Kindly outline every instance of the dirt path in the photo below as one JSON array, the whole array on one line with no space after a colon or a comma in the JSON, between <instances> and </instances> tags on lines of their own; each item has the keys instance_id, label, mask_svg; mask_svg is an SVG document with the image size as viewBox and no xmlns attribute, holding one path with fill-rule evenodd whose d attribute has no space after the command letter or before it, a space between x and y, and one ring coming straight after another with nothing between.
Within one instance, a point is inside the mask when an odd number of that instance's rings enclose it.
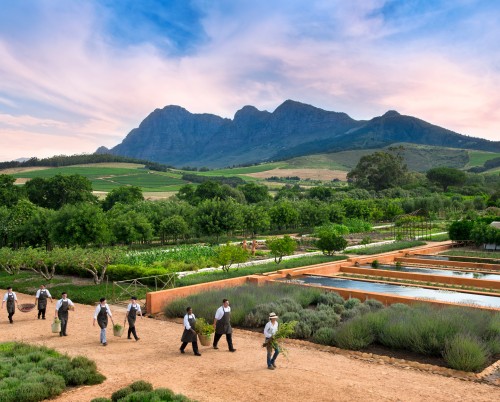
<instances>
[{"instance_id":1,"label":"dirt path","mask_svg":"<svg viewBox=\"0 0 500 402\"><path fill-rule=\"evenodd\" d=\"M113 337L109 327L107 348L99 345L99 327L92 327L93 306L76 305L76 311L70 313L68 328L68 337L61 338L50 330L55 304L48 303L49 320L37 320L35 311L28 313L16 312L13 325L8 324L5 309L0 312L0 342L16 340L52 347L73 356L84 355L96 361L98 368L108 379L101 385L72 389L55 400L69 402L88 401L99 396L110 397L112 392L139 379L149 381L156 387L166 387L200 401L333 401L500 401L500 387L464 381L421 372L365 362L301 346L290 345L288 360L280 356L277 362L278 368L273 371L267 370L261 335L244 331L235 330L234 341L237 353L229 353L222 338L219 351L206 347L201 347L202 357L194 357L190 349L184 356L179 353L182 324L145 318L137 322L139 342ZM123 322L124 311L115 309L115 322ZM32 303L34 298L18 294L20 303Z\"/></svg>"}]
</instances>

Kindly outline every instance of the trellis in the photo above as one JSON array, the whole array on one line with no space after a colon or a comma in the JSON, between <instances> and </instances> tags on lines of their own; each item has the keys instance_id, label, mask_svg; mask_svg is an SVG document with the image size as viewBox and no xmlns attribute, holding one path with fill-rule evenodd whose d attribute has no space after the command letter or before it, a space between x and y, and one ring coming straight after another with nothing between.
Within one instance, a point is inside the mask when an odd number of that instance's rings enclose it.
<instances>
[{"instance_id":1,"label":"trellis","mask_svg":"<svg viewBox=\"0 0 500 402\"><path fill-rule=\"evenodd\" d=\"M162 290L175 287L175 282L176 274L169 273L171 274L166 274L144 277L137 278L129 280L117 281L113 281L113 287L112 298L113 304L124 304L133 296L137 296L140 291L150 292ZM142 309L146 309L146 300L137 300Z\"/></svg>"},{"instance_id":2,"label":"trellis","mask_svg":"<svg viewBox=\"0 0 500 402\"><path fill-rule=\"evenodd\" d=\"M431 240L432 230L432 221L427 214L422 210L420 209L409 214L400 215L395 218L393 228L393 235L395 240L414 240L418 239L427 240Z\"/></svg>"}]
</instances>

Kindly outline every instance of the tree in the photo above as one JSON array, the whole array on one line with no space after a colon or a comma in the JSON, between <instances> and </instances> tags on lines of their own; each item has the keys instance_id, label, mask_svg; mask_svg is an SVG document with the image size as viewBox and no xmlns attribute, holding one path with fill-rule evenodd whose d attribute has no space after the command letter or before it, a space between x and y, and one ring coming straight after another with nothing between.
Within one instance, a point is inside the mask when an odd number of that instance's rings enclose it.
<instances>
[{"instance_id":1,"label":"tree","mask_svg":"<svg viewBox=\"0 0 500 402\"><path fill-rule=\"evenodd\" d=\"M221 234L235 230L241 226L242 219L240 209L240 205L236 203L231 199L227 200L213 199L211 200L205 200L199 204L195 218L195 224L199 232L205 235L213 235L217 237L217 243Z\"/></svg>"},{"instance_id":2,"label":"tree","mask_svg":"<svg viewBox=\"0 0 500 402\"><path fill-rule=\"evenodd\" d=\"M388 188L397 186L403 183L407 172L407 166L403 163L403 159L401 155L380 151L373 154L362 156L355 168L347 174L347 179L357 187L379 191Z\"/></svg>"},{"instance_id":3,"label":"tree","mask_svg":"<svg viewBox=\"0 0 500 402\"><path fill-rule=\"evenodd\" d=\"M276 227L280 230L284 228L289 228L295 226L297 223L299 218L299 214L292 203L286 200L275 203L269 210L269 215L271 219L271 224Z\"/></svg>"},{"instance_id":4,"label":"tree","mask_svg":"<svg viewBox=\"0 0 500 402\"><path fill-rule=\"evenodd\" d=\"M341 251L347 246L348 242L342 236L336 235L333 233L325 233L317 240L316 245L324 254L331 255L336 251Z\"/></svg>"},{"instance_id":5,"label":"tree","mask_svg":"<svg viewBox=\"0 0 500 402\"><path fill-rule=\"evenodd\" d=\"M261 202L270 201L271 197L268 190L268 187L264 185L260 185L256 183L247 183L238 187L238 188L244 195L246 200L249 204L253 204Z\"/></svg>"},{"instance_id":6,"label":"tree","mask_svg":"<svg viewBox=\"0 0 500 402\"><path fill-rule=\"evenodd\" d=\"M128 205L136 203L144 200L143 196L142 191L139 187L135 186L124 186L113 189L109 192L106 197L103 203L103 209L106 211L110 210L116 203L119 203Z\"/></svg>"},{"instance_id":7,"label":"tree","mask_svg":"<svg viewBox=\"0 0 500 402\"><path fill-rule=\"evenodd\" d=\"M112 214L109 220L110 229L114 238L118 243L125 244L131 244L135 242L146 242L152 239L153 229L151 224L143 214L135 211L127 211L125 212Z\"/></svg>"},{"instance_id":8,"label":"tree","mask_svg":"<svg viewBox=\"0 0 500 402\"><path fill-rule=\"evenodd\" d=\"M182 216L178 215L173 215L173 216L166 218L162 221L160 225L160 229L162 237L162 244L167 236L175 241L185 236L189 233L189 227L185 220Z\"/></svg>"},{"instance_id":9,"label":"tree","mask_svg":"<svg viewBox=\"0 0 500 402\"><path fill-rule=\"evenodd\" d=\"M467 240L471 240L471 232L474 226L474 222L469 220L463 220L459 221L455 221L450 224L449 231L449 238L456 241Z\"/></svg>"},{"instance_id":10,"label":"tree","mask_svg":"<svg viewBox=\"0 0 500 402\"><path fill-rule=\"evenodd\" d=\"M91 274L94 282L97 285L103 282L108 266L119 257L116 256L120 254L119 249L113 249L108 248L104 249L92 250L79 249L78 251L80 254L78 265L81 269Z\"/></svg>"},{"instance_id":11,"label":"tree","mask_svg":"<svg viewBox=\"0 0 500 402\"><path fill-rule=\"evenodd\" d=\"M222 267L222 270L228 272L232 264L237 264L242 263L247 261L249 257L248 251L244 250L241 246L232 245L228 243L222 246L218 246L215 250L216 255L215 255L214 259L217 264Z\"/></svg>"},{"instance_id":12,"label":"tree","mask_svg":"<svg viewBox=\"0 0 500 402\"><path fill-rule=\"evenodd\" d=\"M282 261L283 256L292 255L295 251L297 247L296 241L286 234L283 238L274 238L266 240L266 245L269 249L271 254L274 256L274 260L277 265Z\"/></svg>"},{"instance_id":13,"label":"tree","mask_svg":"<svg viewBox=\"0 0 500 402\"><path fill-rule=\"evenodd\" d=\"M23 191L22 187L14 185L16 179L12 176L4 174L0 174L0 206L5 206L10 207L14 205L21 199L23 195Z\"/></svg>"},{"instance_id":14,"label":"tree","mask_svg":"<svg viewBox=\"0 0 500 402\"><path fill-rule=\"evenodd\" d=\"M457 186L465 183L466 177L466 173L457 169L446 167L438 167L429 170L426 175L429 181L433 182L443 187L443 191L446 192L449 186Z\"/></svg>"},{"instance_id":15,"label":"tree","mask_svg":"<svg viewBox=\"0 0 500 402\"><path fill-rule=\"evenodd\" d=\"M268 230L270 226L271 221L266 207L261 205L244 205L241 210L242 212L243 226L245 231L245 235L250 232L251 237L255 237L257 233Z\"/></svg>"}]
</instances>

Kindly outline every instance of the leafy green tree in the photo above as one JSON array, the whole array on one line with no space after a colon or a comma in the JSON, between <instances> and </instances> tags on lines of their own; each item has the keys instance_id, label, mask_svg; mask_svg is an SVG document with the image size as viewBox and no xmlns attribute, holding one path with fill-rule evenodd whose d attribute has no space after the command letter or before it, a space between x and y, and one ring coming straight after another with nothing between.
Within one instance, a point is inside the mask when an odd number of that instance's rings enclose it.
<instances>
[{"instance_id":1,"label":"leafy green tree","mask_svg":"<svg viewBox=\"0 0 500 402\"><path fill-rule=\"evenodd\" d=\"M302 190L300 186L296 184L292 186L287 184L279 189L275 197L275 201L280 200L286 199L289 200L298 200L302 198L303 198Z\"/></svg>"},{"instance_id":2,"label":"leafy green tree","mask_svg":"<svg viewBox=\"0 0 500 402\"><path fill-rule=\"evenodd\" d=\"M301 227L314 227L328 222L329 218L329 213L327 205L316 200L301 200L296 203L297 208L299 215L299 219Z\"/></svg>"},{"instance_id":3,"label":"leafy green tree","mask_svg":"<svg viewBox=\"0 0 500 402\"><path fill-rule=\"evenodd\" d=\"M471 232L475 222L468 220L462 220L460 221L455 221L451 223L448 231L449 233L449 238L456 241L465 240L471 240Z\"/></svg>"},{"instance_id":4,"label":"leafy green tree","mask_svg":"<svg viewBox=\"0 0 500 402\"><path fill-rule=\"evenodd\" d=\"M250 233L253 238L256 234L268 230L270 226L271 222L268 211L266 207L262 205L244 205L241 209L243 222L243 226L246 233Z\"/></svg>"},{"instance_id":5,"label":"leafy green tree","mask_svg":"<svg viewBox=\"0 0 500 402\"><path fill-rule=\"evenodd\" d=\"M140 242L144 243L149 241L152 239L153 229L151 224L144 215L135 211L132 210L121 213L116 213L109 217L109 224L114 240L122 244L131 244L135 242Z\"/></svg>"},{"instance_id":6,"label":"leafy green tree","mask_svg":"<svg viewBox=\"0 0 500 402\"><path fill-rule=\"evenodd\" d=\"M266 245L270 251L270 252L274 257L274 261L278 264L281 262L283 257L288 255L292 255L295 251L297 247L297 242L287 235L282 238L273 238L266 240Z\"/></svg>"},{"instance_id":7,"label":"leafy green tree","mask_svg":"<svg viewBox=\"0 0 500 402\"><path fill-rule=\"evenodd\" d=\"M176 195L177 198L182 201L185 201L192 205L196 205L197 203L196 197L195 194L195 186L191 184L186 184L181 187Z\"/></svg>"},{"instance_id":8,"label":"leafy green tree","mask_svg":"<svg viewBox=\"0 0 500 402\"><path fill-rule=\"evenodd\" d=\"M466 173L457 169L446 167L436 167L427 171L426 177L427 175L428 180L439 185L443 187L443 191L446 192L449 186L458 186L463 184L466 180Z\"/></svg>"},{"instance_id":9,"label":"leafy green tree","mask_svg":"<svg viewBox=\"0 0 500 402\"><path fill-rule=\"evenodd\" d=\"M256 203L270 201L271 197L268 190L268 187L264 185L260 185L256 183L247 183L238 187L238 189L243 193L246 200L249 204L254 204Z\"/></svg>"},{"instance_id":10,"label":"leafy green tree","mask_svg":"<svg viewBox=\"0 0 500 402\"><path fill-rule=\"evenodd\" d=\"M104 213L101 208L92 204L82 203L77 205L65 205L53 216L50 222L50 236L54 243L65 247L76 246L85 247L89 245L101 245L109 241L110 237L109 228Z\"/></svg>"},{"instance_id":11,"label":"leafy green tree","mask_svg":"<svg viewBox=\"0 0 500 402\"><path fill-rule=\"evenodd\" d=\"M241 247L228 243L222 246L218 246L215 250L216 254L214 258L215 263L222 267L222 270L227 272L232 265L246 262L249 258L249 253Z\"/></svg>"},{"instance_id":12,"label":"leafy green tree","mask_svg":"<svg viewBox=\"0 0 500 402\"><path fill-rule=\"evenodd\" d=\"M108 266L115 261L119 259L122 254L122 250L118 248L104 248L95 250L87 249L77 249L73 251L72 257L77 259L79 267L84 271L91 274L94 282L97 285L103 283Z\"/></svg>"},{"instance_id":13,"label":"leafy green tree","mask_svg":"<svg viewBox=\"0 0 500 402\"><path fill-rule=\"evenodd\" d=\"M347 246L348 242L343 237L339 235L335 235L334 233L325 233L316 241L316 245L324 254L331 255L336 251L341 251Z\"/></svg>"},{"instance_id":14,"label":"leafy green tree","mask_svg":"<svg viewBox=\"0 0 500 402\"><path fill-rule=\"evenodd\" d=\"M143 196L142 191L139 187L135 186L121 186L110 191L107 195L103 203L103 209L106 211L110 210L116 203L127 204L133 204L144 200Z\"/></svg>"},{"instance_id":15,"label":"leafy green tree","mask_svg":"<svg viewBox=\"0 0 500 402\"><path fill-rule=\"evenodd\" d=\"M331 223L336 223L340 224L344 220L346 213L345 209L343 205L338 203L333 203L329 205L328 206L328 218Z\"/></svg>"},{"instance_id":16,"label":"leafy green tree","mask_svg":"<svg viewBox=\"0 0 500 402\"><path fill-rule=\"evenodd\" d=\"M477 222L479 223L475 223L470 233L470 238L475 244L479 246L483 244L495 244L500 245L500 230L485 223L481 223Z\"/></svg>"},{"instance_id":17,"label":"leafy green tree","mask_svg":"<svg viewBox=\"0 0 500 402\"><path fill-rule=\"evenodd\" d=\"M332 199L334 191L332 188L323 186L318 186L312 188L308 190L307 194L308 198L313 199L317 199L321 201L328 201Z\"/></svg>"},{"instance_id":18,"label":"leafy green tree","mask_svg":"<svg viewBox=\"0 0 500 402\"><path fill-rule=\"evenodd\" d=\"M29 220L33 218L36 213L37 207L27 199L20 199L16 205L11 208L10 207L7 225L8 238L8 242L15 248L22 246L24 242L23 235L23 228Z\"/></svg>"},{"instance_id":19,"label":"leafy green tree","mask_svg":"<svg viewBox=\"0 0 500 402\"><path fill-rule=\"evenodd\" d=\"M372 189L377 191L392 187L398 186L404 182L407 171L407 167L403 162L402 155L381 151L372 154L363 156L353 170L348 173L347 178L351 182L357 187L368 189Z\"/></svg>"},{"instance_id":20,"label":"leafy green tree","mask_svg":"<svg viewBox=\"0 0 500 402\"><path fill-rule=\"evenodd\" d=\"M170 238L177 242L181 238L186 237L189 233L189 227L187 223L183 217L179 215L173 215L163 220L160 225L161 226L162 244L166 238L164 237Z\"/></svg>"},{"instance_id":21,"label":"leafy green tree","mask_svg":"<svg viewBox=\"0 0 500 402\"><path fill-rule=\"evenodd\" d=\"M220 235L230 232L241 227L242 222L242 218L240 209L240 205L231 199L227 200L214 199L210 199L201 202L198 206L194 221L199 233L206 235L215 236L219 240Z\"/></svg>"},{"instance_id":22,"label":"leafy green tree","mask_svg":"<svg viewBox=\"0 0 500 402\"><path fill-rule=\"evenodd\" d=\"M269 211L269 215L271 219L271 224L276 227L280 230L284 228L289 228L293 227L298 224L299 217L299 213L291 202L287 200L283 200L278 202L277 202L271 207Z\"/></svg>"},{"instance_id":23,"label":"leafy green tree","mask_svg":"<svg viewBox=\"0 0 500 402\"><path fill-rule=\"evenodd\" d=\"M23 196L23 191L22 187L14 185L16 179L12 175L0 174L0 206L5 206L10 207L15 205Z\"/></svg>"},{"instance_id":24,"label":"leafy green tree","mask_svg":"<svg viewBox=\"0 0 500 402\"><path fill-rule=\"evenodd\" d=\"M30 216L24 223L20 225L16 232L18 237L22 239L24 244L33 247L45 247L46 250L50 250L52 246L50 235L50 224L52 217L56 212L50 209L40 207L36 207L35 211Z\"/></svg>"}]
</instances>

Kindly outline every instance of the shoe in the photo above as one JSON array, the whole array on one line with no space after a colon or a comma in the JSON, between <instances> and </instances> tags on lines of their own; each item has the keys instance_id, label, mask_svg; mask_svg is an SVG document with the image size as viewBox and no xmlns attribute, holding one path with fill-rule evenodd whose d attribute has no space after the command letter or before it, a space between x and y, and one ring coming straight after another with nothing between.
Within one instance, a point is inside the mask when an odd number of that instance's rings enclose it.
<instances>
[{"instance_id":1,"label":"shoe","mask_svg":"<svg viewBox=\"0 0 500 402\"><path fill-rule=\"evenodd\" d=\"M64 334L60 333L60 337L64 336L62 335Z\"/></svg>"},{"instance_id":2,"label":"shoe","mask_svg":"<svg viewBox=\"0 0 500 402\"><path fill-rule=\"evenodd\" d=\"M65 332L63 335L64 336L68 336Z\"/></svg>"},{"instance_id":3,"label":"shoe","mask_svg":"<svg viewBox=\"0 0 500 402\"><path fill-rule=\"evenodd\" d=\"M274 370L275 368L271 365L272 366L268 366L269 371L270 370Z\"/></svg>"},{"instance_id":4,"label":"shoe","mask_svg":"<svg viewBox=\"0 0 500 402\"><path fill-rule=\"evenodd\" d=\"M236 352L236 349L232 348L234 349L229 349L230 352Z\"/></svg>"},{"instance_id":5,"label":"shoe","mask_svg":"<svg viewBox=\"0 0 500 402\"><path fill-rule=\"evenodd\" d=\"M43 317L42 316L42 320L45 320L47 318Z\"/></svg>"},{"instance_id":6,"label":"shoe","mask_svg":"<svg viewBox=\"0 0 500 402\"><path fill-rule=\"evenodd\" d=\"M194 353L195 356L201 356L201 354L199 353Z\"/></svg>"},{"instance_id":7,"label":"shoe","mask_svg":"<svg viewBox=\"0 0 500 402\"><path fill-rule=\"evenodd\" d=\"M129 335L127 338L128 339L130 339L128 340L132 339Z\"/></svg>"},{"instance_id":8,"label":"shoe","mask_svg":"<svg viewBox=\"0 0 500 402\"><path fill-rule=\"evenodd\" d=\"M106 346L107 346L107 343L106 342L101 345Z\"/></svg>"},{"instance_id":9,"label":"shoe","mask_svg":"<svg viewBox=\"0 0 500 402\"><path fill-rule=\"evenodd\" d=\"M218 350L219 348L215 345L213 345L213 349L214 349Z\"/></svg>"},{"instance_id":10,"label":"shoe","mask_svg":"<svg viewBox=\"0 0 500 402\"><path fill-rule=\"evenodd\" d=\"M278 368L277 367L275 363L272 363L272 367L274 368Z\"/></svg>"},{"instance_id":11,"label":"shoe","mask_svg":"<svg viewBox=\"0 0 500 402\"><path fill-rule=\"evenodd\" d=\"M37 318L40 319L40 317Z\"/></svg>"},{"instance_id":12,"label":"shoe","mask_svg":"<svg viewBox=\"0 0 500 402\"><path fill-rule=\"evenodd\" d=\"M180 353L183 354L185 354L185 351L181 349L180 348Z\"/></svg>"},{"instance_id":13,"label":"shoe","mask_svg":"<svg viewBox=\"0 0 500 402\"><path fill-rule=\"evenodd\" d=\"M139 341L141 339L139 338L135 338L136 341Z\"/></svg>"}]
</instances>

